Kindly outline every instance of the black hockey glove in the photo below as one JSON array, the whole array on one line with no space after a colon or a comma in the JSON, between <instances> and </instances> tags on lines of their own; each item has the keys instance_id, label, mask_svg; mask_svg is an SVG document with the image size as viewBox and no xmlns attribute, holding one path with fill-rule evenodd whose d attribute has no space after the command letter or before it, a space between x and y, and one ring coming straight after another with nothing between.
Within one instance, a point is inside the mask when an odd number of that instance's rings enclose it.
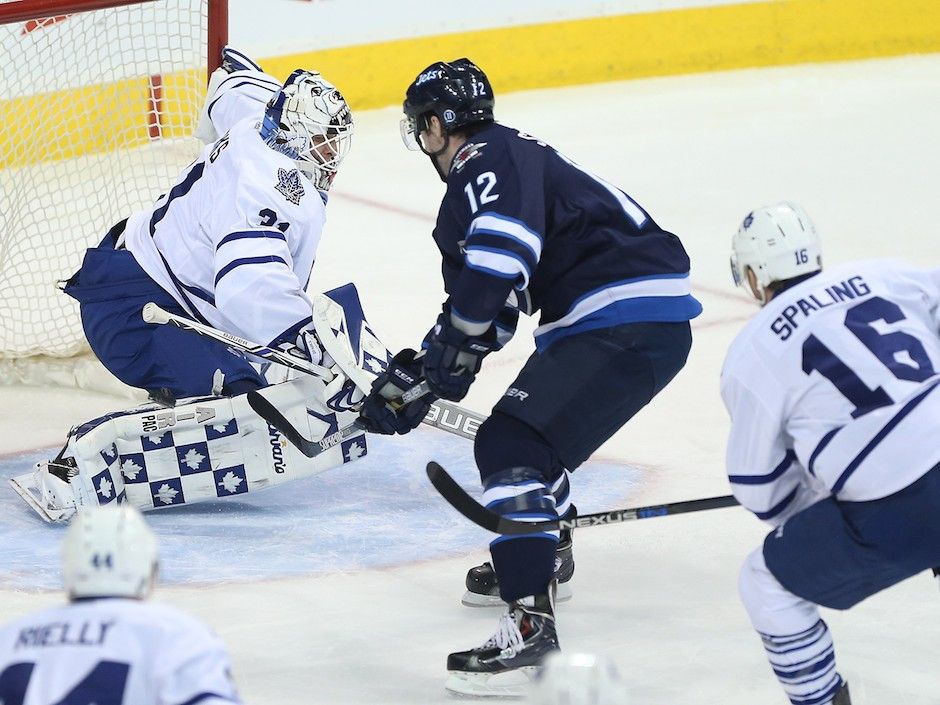
<instances>
[{"instance_id":1,"label":"black hockey glove","mask_svg":"<svg viewBox=\"0 0 940 705\"><path fill-rule=\"evenodd\" d=\"M428 393L402 406L400 400L403 394L421 382L421 359L415 360L417 353L411 349L404 349L395 355L385 371L374 380L370 393L362 404L360 415L367 431L383 434L405 434L417 427L427 414L435 397Z\"/></svg>"},{"instance_id":2,"label":"black hockey glove","mask_svg":"<svg viewBox=\"0 0 940 705\"><path fill-rule=\"evenodd\" d=\"M465 397L482 364L482 360L486 355L500 347L497 341L496 328L492 325L487 332L481 336L470 336L458 329L451 323L449 309L445 305L445 310L438 318L437 323L425 340L426 349L423 364L424 376L432 392L438 397L458 402Z\"/></svg>"}]
</instances>

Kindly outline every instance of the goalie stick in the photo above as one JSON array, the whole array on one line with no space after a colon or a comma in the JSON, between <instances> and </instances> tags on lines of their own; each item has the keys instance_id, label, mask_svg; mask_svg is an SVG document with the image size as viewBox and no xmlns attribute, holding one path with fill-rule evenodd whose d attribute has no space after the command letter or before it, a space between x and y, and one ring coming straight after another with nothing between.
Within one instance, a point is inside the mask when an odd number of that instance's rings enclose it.
<instances>
[{"instance_id":1,"label":"goalie stick","mask_svg":"<svg viewBox=\"0 0 940 705\"><path fill-rule=\"evenodd\" d=\"M582 528L590 526L605 525L662 516L707 510L738 505L738 501L731 495L634 508L621 509L589 514L581 514L569 519L560 519L552 521L524 522L511 519L492 511L475 500L452 478L440 464L432 461L427 464L427 474L432 484L445 500L461 514L474 523L494 533L508 535L519 535L549 531Z\"/></svg>"},{"instance_id":2,"label":"goalie stick","mask_svg":"<svg viewBox=\"0 0 940 705\"><path fill-rule=\"evenodd\" d=\"M142 310L143 320L148 323L164 325L168 324L226 344L238 350L321 378L328 382L334 378L333 373L325 367L311 363L305 358L298 348L293 347L291 353L252 342L240 337L171 313L163 309L153 301L145 305Z\"/></svg>"},{"instance_id":3,"label":"goalie stick","mask_svg":"<svg viewBox=\"0 0 940 705\"><path fill-rule=\"evenodd\" d=\"M303 436L297 428L293 426L279 410L258 391L247 392L247 401L252 410L275 428L293 445L307 457L312 458L328 450L349 437L364 430L363 425L357 421L318 441L311 440Z\"/></svg>"}]
</instances>

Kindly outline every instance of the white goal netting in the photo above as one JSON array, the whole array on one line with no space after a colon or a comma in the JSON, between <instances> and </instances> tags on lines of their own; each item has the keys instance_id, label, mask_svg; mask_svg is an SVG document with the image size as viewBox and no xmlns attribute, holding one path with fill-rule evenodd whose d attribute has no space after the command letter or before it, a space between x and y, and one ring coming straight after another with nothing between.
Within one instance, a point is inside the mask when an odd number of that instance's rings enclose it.
<instances>
[{"instance_id":1,"label":"white goal netting","mask_svg":"<svg viewBox=\"0 0 940 705\"><path fill-rule=\"evenodd\" d=\"M67 278L79 267L85 249L98 243L115 222L152 203L196 154L199 146L192 135L205 95L209 0L159 0L78 13L54 15L0 25L0 358L22 358L35 355L66 357L87 351L76 302L58 290L56 282ZM0 1L0 12L16 7L17 3Z\"/></svg>"}]
</instances>

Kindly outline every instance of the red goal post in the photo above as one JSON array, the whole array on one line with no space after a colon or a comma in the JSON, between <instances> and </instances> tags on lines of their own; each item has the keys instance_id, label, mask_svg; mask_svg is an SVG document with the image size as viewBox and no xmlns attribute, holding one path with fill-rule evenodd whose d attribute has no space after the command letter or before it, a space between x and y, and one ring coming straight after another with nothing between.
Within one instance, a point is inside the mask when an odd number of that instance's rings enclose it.
<instances>
[{"instance_id":1,"label":"red goal post","mask_svg":"<svg viewBox=\"0 0 940 705\"><path fill-rule=\"evenodd\" d=\"M228 0L0 0L0 360L36 356L70 357L87 350L75 302L57 290L57 282L70 276L79 266L85 249L96 244L113 224L153 202L195 156L200 145L192 135L204 101L207 74L216 67L228 32Z\"/></svg>"}]
</instances>

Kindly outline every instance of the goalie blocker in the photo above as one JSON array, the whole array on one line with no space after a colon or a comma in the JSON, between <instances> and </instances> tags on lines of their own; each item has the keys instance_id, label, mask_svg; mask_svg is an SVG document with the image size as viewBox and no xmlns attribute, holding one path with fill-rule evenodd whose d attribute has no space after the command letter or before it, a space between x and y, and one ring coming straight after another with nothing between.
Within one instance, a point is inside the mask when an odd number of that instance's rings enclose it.
<instances>
[{"instance_id":1,"label":"goalie blocker","mask_svg":"<svg viewBox=\"0 0 940 705\"><path fill-rule=\"evenodd\" d=\"M339 375L328 384L308 376L258 391L311 439L324 440L322 452L311 458L304 456L275 429L249 408L245 395L223 398L194 399L171 408L151 406L110 414L73 428L60 455L55 460L39 463L33 472L11 478L13 488L46 522L67 521L81 507L126 502L143 511L247 494L264 488L313 475L361 458L368 452L364 431L348 429L359 416L345 401L348 393L345 376Z\"/></svg>"}]
</instances>

